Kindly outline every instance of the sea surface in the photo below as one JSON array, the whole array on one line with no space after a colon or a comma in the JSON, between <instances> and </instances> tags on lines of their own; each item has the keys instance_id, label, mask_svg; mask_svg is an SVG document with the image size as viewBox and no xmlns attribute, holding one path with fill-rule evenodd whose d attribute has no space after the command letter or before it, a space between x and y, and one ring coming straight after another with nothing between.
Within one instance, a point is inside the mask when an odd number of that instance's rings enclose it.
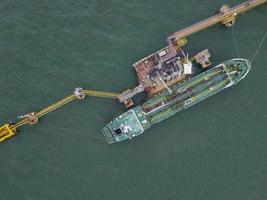
<instances>
[{"instance_id":1,"label":"sea surface","mask_svg":"<svg viewBox=\"0 0 267 200\"><path fill-rule=\"evenodd\" d=\"M108 146L101 132L102 127L115 116L125 110L121 104L114 100L89 97L82 101L75 101L40 119L40 123L31 127L23 126L16 137L0 145L0 200L121 200L258 200L267 200L267 41L260 43L267 31L267 5L253 9L239 17L236 24L231 30L219 24L187 38L189 42L185 48L192 55L206 48L210 49L213 65L218 64L225 60L240 57L253 60L253 67L247 77L238 84L203 102L170 118L146 131L143 135L129 141ZM242 2L242 0L200 0L167 0L137 0L133 1L117 0L0 0L0 123L4 124L22 114L39 110L56 101L72 93L76 87L105 91L119 92L138 85L132 63L165 46L167 37L174 32L215 14L223 3L227 3L232 6Z\"/></svg>"}]
</instances>

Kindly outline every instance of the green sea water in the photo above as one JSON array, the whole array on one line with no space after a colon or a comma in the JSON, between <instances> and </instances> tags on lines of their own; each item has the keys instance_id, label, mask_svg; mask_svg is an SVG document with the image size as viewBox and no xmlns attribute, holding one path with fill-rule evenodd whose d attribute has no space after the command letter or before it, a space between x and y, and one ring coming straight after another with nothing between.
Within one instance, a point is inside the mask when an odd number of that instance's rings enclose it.
<instances>
[{"instance_id":1,"label":"green sea water","mask_svg":"<svg viewBox=\"0 0 267 200\"><path fill-rule=\"evenodd\" d=\"M254 60L252 69L246 78L236 85L207 100L160 123L133 140L108 146L101 132L102 127L116 115L125 110L122 105L113 100L90 97L83 101L76 101L42 118L39 124L31 127L25 125L16 137L0 145L0 200L88 200L102 199L117 200L121 199L138 200L263 200L267 200L267 40L261 46ZM132 64L136 61L166 45L166 37L178 30L216 13L222 4L228 3L232 6L242 2L241 0L217 1L203 0L170 0L166 1L154 0L137 0L133 1L117 0L82 0L78 1L64 0L19 0L0 0L0 120L1 124L31 111L37 111L73 92L75 87L79 86L88 89L119 92L137 85L137 81ZM251 59L256 51L267 29L267 5L252 10L239 17L235 26L231 29L218 25L188 37L189 43L185 48L192 55L206 48L210 49L213 63L218 64L224 60L240 57Z\"/></svg>"}]
</instances>

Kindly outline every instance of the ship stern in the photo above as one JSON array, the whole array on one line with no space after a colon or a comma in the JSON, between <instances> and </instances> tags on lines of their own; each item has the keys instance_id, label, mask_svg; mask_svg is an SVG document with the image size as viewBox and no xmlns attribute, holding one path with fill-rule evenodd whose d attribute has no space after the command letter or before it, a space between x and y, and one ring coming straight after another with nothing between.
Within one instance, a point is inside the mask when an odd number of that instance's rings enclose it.
<instances>
[{"instance_id":1,"label":"ship stern","mask_svg":"<svg viewBox=\"0 0 267 200\"><path fill-rule=\"evenodd\" d=\"M150 125L145 116L140 106L138 106L122 114L114 119L105 126L102 130L103 134L105 137L108 143L110 144L123 141L129 139L131 139L143 133L145 129L149 128L151 126Z\"/></svg>"}]
</instances>

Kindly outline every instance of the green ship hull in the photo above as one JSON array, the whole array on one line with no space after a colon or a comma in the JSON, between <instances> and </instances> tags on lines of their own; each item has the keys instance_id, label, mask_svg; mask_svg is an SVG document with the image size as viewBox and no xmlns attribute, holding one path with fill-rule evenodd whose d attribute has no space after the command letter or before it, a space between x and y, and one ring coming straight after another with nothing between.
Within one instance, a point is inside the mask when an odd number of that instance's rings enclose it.
<instances>
[{"instance_id":1,"label":"green ship hull","mask_svg":"<svg viewBox=\"0 0 267 200\"><path fill-rule=\"evenodd\" d=\"M184 109L188 108L225 89L237 83L247 75L251 67L250 62L244 59L234 59L221 63L221 64L198 75L183 83L173 86L170 91L164 92L145 102L141 105L134 108L122 114L114 119L104 127L102 131L109 144L126 140L142 134L147 129L154 125Z\"/></svg>"}]
</instances>

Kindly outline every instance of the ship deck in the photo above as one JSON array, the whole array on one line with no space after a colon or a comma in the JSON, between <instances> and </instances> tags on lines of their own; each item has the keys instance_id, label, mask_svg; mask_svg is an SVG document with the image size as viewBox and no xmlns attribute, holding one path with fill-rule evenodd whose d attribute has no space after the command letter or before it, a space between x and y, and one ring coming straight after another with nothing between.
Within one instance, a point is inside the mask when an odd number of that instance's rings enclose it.
<instances>
[{"instance_id":1,"label":"ship deck","mask_svg":"<svg viewBox=\"0 0 267 200\"><path fill-rule=\"evenodd\" d=\"M151 124L152 125L166 118L187 107L185 102L190 98L190 103L194 104L194 102L198 102L202 99L217 92L221 88L228 84L230 80L227 80L227 77L223 67L221 66L217 68L214 68L199 75L181 84L177 84L177 85L171 88L172 92L171 96L168 92L163 92L152 99L146 102L142 106L142 108L146 115L146 116Z\"/></svg>"}]
</instances>

